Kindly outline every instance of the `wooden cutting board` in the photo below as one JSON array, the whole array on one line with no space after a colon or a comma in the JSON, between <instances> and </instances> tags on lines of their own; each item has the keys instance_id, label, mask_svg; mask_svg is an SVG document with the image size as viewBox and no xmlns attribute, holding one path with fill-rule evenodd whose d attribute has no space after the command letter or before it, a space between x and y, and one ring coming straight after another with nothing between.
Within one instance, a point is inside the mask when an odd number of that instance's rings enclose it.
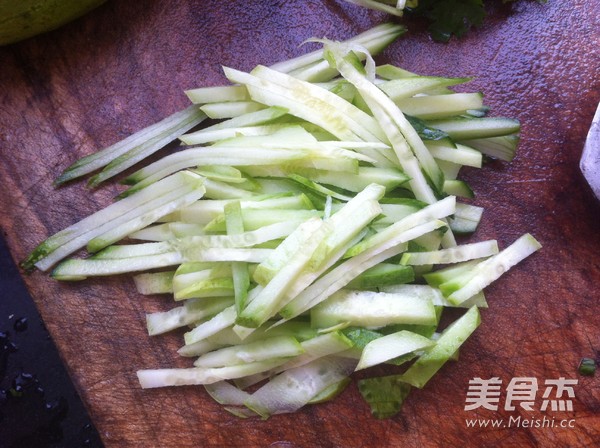
<instances>
[{"instance_id":1,"label":"wooden cutting board","mask_svg":"<svg viewBox=\"0 0 600 448\"><path fill-rule=\"evenodd\" d=\"M107 447L240 447L263 446L300 447L598 446L600 442L599 379L577 375L580 357L597 357L600 346L600 314L597 309L600 292L600 205L580 176L578 164L584 140L600 95L600 21L597 0L576 0L542 5L524 0L514 7L496 7L482 30L446 45L433 43L418 24L379 58L423 74L475 77L468 90L484 91L492 115L515 116L522 121L522 139L517 158L510 164L494 161L481 170L465 170L465 176L478 195L474 203L486 207L483 221L473 240L495 238L503 248L525 232L533 233L545 247L486 290L491 307L483 313L483 324L461 351L459 362L449 364L422 390L413 390L400 416L383 422L373 419L353 384L334 402L262 421L237 419L225 412L198 387L141 391L135 376L136 369L190 365L174 353L181 343L180 333L150 339L145 331L144 313L170 308L169 298L138 296L128 278L104 279L71 284L56 283L40 272L23 276ZM51 181L76 158L99 149L188 105L183 89L224 83L221 64L248 71L258 63L269 64L304 52L298 45L311 36L346 38L389 19L382 14L337 1L176 1L164 2L110 1L83 19L54 32L0 50L0 224L16 261L22 259L40 240L108 204L120 188L114 183L90 192L81 181L56 190ZM469 379L498 377L503 381L500 410L464 411ZM574 388L573 411L540 411L545 381L561 377L579 380ZM507 385L514 377L534 377L539 384L534 410L503 410ZM546 416L556 427L467 427L466 418L539 420Z\"/></svg>"}]
</instances>

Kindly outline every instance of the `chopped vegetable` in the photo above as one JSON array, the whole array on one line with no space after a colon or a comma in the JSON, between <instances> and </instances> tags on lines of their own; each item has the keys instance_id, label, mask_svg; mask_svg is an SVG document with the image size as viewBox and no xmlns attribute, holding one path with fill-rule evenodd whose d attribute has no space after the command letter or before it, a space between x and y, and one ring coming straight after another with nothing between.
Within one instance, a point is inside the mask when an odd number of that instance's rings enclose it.
<instances>
[{"instance_id":1,"label":"chopped vegetable","mask_svg":"<svg viewBox=\"0 0 600 448\"><path fill-rule=\"evenodd\" d=\"M358 388L377 418L391 417L398 411L412 386L422 388L449 359L456 359L458 350L480 323L479 309L488 307L482 290L508 269L541 247L528 233L501 251L495 239L458 245L453 234L472 234L482 217L483 208L456 199L474 196L470 187L458 177L461 166L481 168L484 154L505 160L513 158L519 123L509 118L489 117L480 93L454 93L450 88L469 79L420 76L390 65L377 67L370 52L381 49L404 31L402 27L384 24L345 43L323 41L324 49L268 68L260 65L249 73L226 67L225 74L236 85L194 88L186 93L196 105L72 165L58 181L66 181L105 166L92 180L96 185L177 137L188 146L135 171L124 180L131 187L120 194L117 202L45 240L23 263L28 268L51 269L54 279L74 281L93 276L133 273L139 294L171 294L178 305L145 316L149 336L185 328L180 356L196 358L190 367L139 370L138 377L142 388L200 384L232 414L246 418L292 412L307 404L331 400L347 387L352 372L383 364L396 369L395 375L361 380ZM449 306L466 312L446 329L439 328L442 311ZM212 117L228 117L210 127L184 133L201 119L198 107ZM89 257L63 259L86 247Z\"/></svg>"},{"instance_id":2,"label":"chopped vegetable","mask_svg":"<svg viewBox=\"0 0 600 448\"><path fill-rule=\"evenodd\" d=\"M588 376L594 376L596 369L596 362L594 359L590 358L582 358L579 365L578 370L581 375Z\"/></svg>"}]
</instances>

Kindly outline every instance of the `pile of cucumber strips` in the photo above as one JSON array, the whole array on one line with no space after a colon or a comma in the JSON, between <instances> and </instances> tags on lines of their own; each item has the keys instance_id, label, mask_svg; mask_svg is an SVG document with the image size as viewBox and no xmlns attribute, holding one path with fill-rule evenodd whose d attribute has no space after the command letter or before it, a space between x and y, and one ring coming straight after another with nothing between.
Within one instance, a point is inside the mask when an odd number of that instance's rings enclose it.
<instances>
[{"instance_id":1,"label":"pile of cucumber strips","mask_svg":"<svg viewBox=\"0 0 600 448\"><path fill-rule=\"evenodd\" d=\"M511 161L519 140L519 122L511 118L488 117L481 93L455 93L451 88L470 79L422 76L391 65L377 65L372 57L405 31L402 26L385 23L344 42L318 40L321 49L269 67L258 65L249 73L226 67L224 72L231 85L193 89L186 92L193 105L105 149L81 159L61 173L57 185L91 173L92 187L118 175L178 138L181 146L123 179L129 186L114 203L45 240L23 263L24 268L52 269L53 279L71 281L92 277L131 273L140 294L170 294L176 303L146 317L150 336L185 328L181 356L196 358L190 367L141 370L137 373L142 388L202 384L211 396L236 416L249 417L294 412L305 405L332 399L349 384L352 372L387 363L390 375L359 380L358 387L377 419L395 416L412 387L422 388L447 361L455 358L461 345L480 324L479 308L487 307L483 289L541 246L529 233L500 250L495 239L458 245L455 236L474 233L484 210L469 203L474 193L458 176L461 166L481 168L485 157ZM439 326L441 315L447 307L464 309L463 315L449 325ZM80 258L66 258L85 248L89 254Z\"/></svg>"}]
</instances>

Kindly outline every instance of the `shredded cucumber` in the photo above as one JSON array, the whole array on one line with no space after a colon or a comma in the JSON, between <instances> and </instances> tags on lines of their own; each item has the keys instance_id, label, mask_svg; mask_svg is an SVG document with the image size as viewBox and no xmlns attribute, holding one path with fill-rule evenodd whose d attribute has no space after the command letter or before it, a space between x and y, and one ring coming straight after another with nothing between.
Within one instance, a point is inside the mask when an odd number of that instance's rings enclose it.
<instances>
[{"instance_id":1,"label":"shredded cucumber","mask_svg":"<svg viewBox=\"0 0 600 448\"><path fill-rule=\"evenodd\" d=\"M405 30L387 23L343 43L325 41L324 49L267 67L259 65L247 73L229 67L223 70L231 85L193 88L185 93L195 105L69 167L57 182L63 182L105 167L92 181L94 185L118 173L178 137L186 146L137 170L123 180L130 188L119 193L117 202L46 239L24 262L24 268L50 269L55 280L82 280L87 277L132 273L139 294L169 294L178 303L146 314L147 331L151 336L185 328L179 355L196 358L188 368L144 369L137 373L142 388L203 384L210 395L232 413L244 418L294 412L303 406L332 399L346 387L353 372L384 364L386 369L403 369L390 376L360 380L359 389L379 419L397 414L411 387L423 387L448 359L456 359L458 350L480 323L479 309L488 307L483 289L541 246L529 233L500 251L496 240L457 244L453 234L472 235L482 218L483 209L476 204L471 187L458 177L461 167L481 168L485 155L508 161L514 156L520 123L510 118L487 117L482 93L456 93L450 88L470 79L418 75L389 64L377 67L372 57ZM442 312L449 307L466 313L446 328L440 327ZM219 121L206 128L190 130L207 116ZM84 247L88 257L64 259Z\"/></svg>"}]
</instances>

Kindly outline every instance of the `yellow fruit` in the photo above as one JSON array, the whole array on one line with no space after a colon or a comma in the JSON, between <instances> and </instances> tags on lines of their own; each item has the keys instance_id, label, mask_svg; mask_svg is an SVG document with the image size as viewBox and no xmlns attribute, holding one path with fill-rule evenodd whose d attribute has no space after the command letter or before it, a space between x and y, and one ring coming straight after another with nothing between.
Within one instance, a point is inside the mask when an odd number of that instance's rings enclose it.
<instances>
[{"instance_id":1,"label":"yellow fruit","mask_svg":"<svg viewBox=\"0 0 600 448\"><path fill-rule=\"evenodd\" d=\"M0 0L0 46L16 42L59 27L85 14L107 0Z\"/></svg>"}]
</instances>

